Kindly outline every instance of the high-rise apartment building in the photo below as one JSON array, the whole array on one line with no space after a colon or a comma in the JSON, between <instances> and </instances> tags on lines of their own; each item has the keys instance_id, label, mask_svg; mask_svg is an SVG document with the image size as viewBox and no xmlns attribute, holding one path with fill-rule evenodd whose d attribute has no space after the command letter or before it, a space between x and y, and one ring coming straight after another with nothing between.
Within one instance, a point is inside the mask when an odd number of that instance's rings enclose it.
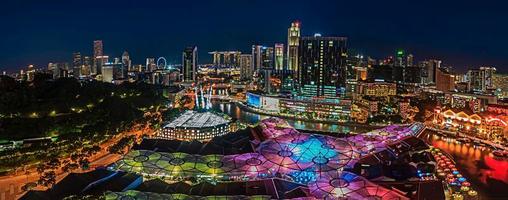
<instances>
[{"instance_id":1,"label":"high-rise apartment building","mask_svg":"<svg viewBox=\"0 0 508 200\"><path fill-rule=\"evenodd\" d=\"M197 46L191 46L193 47L188 47L183 51L182 58L182 67L183 81L186 82L194 82L196 81L197 69L197 61L198 57L197 52Z\"/></svg>"},{"instance_id":2,"label":"high-rise apartment building","mask_svg":"<svg viewBox=\"0 0 508 200\"><path fill-rule=\"evenodd\" d=\"M240 70L240 79L243 80L252 80L253 73L252 68L252 55L250 54L242 54L241 53L239 62Z\"/></svg>"},{"instance_id":3,"label":"high-rise apartment building","mask_svg":"<svg viewBox=\"0 0 508 200\"><path fill-rule=\"evenodd\" d=\"M496 70L496 68L492 67L481 67L478 69L472 69L468 70L467 76L468 82L468 87L470 91L477 92L487 92L487 91L496 89L493 83L493 78L495 74Z\"/></svg>"},{"instance_id":4,"label":"high-rise apartment building","mask_svg":"<svg viewBox=\"0 0 508 200\"><path fill-rule=\"evenodd\" d=\"M298 51L299 55L298 82L300 90L304 95L311 96L336 96L345 91L346 77L346 63L347 51L346 46L347 38L343 37L323 37L317 33L315 36L301 38Z\"/></svg>"}]
</instances>

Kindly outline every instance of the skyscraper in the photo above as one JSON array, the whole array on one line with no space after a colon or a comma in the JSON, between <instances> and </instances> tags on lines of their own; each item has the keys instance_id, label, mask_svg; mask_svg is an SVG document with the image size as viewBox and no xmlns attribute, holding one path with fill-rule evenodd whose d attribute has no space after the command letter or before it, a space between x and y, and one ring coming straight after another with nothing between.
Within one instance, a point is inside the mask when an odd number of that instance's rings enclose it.
<instances>
[{"instance_id":1,"label":"skyscraper","mask_svg":"<svg viewBox=\"0 0 508 200\"><path fill-rule=\"evenodd\" d=\"M274 68L274 48L272 47L262 47L262 68L265 69L273 70Z\"/></svg>"},{"instance_id":2,"label":"skyscraper","mask_svg":"<svg viewBox=\"0 0 508 200\"><path fill-rule=\"evenodd\" d=\"M73 62L72 64L73 76L78 79L81 74L81 68L83 64L83 61L80 52L76 52L74 53L73 54Z\"/></svg>"},{"instance_id":3,"label":"skyscraper","mask_svg":"<svg viewBox=\"0 0 508 200\"><path fill-rule=\"evenodd\" d=\"M156 70L157 66L156 63L155 58L146 58L145 71L147 72L151 72L155 70Z\"/></svg>"},{"instance_id":4,"label":"skyscraper","mask_svg":"<svg viewBox=\"0 0 508 200\"><path fill-rule=\"evenodd\" d=\"M82 76L89 76L91 72L91 69L93 65L93 59L89 56L84 56L83 59L83 64L81 70L81 72L80 72Z\"/></svg>"},{"instance_id":5,"label":"skyscraper","mask_svg":"<svg viewBox=\"0 0 508 200\"><path fill-rule=\"evenodd\" d=\"M197 46L193 46L191 47L187 47L183 52L182 59L182 63L183 81L186 82L192 82L196 81L197 65L197 61L198 57L197 52Z\"/></svg>"},{"instance_id":6,"label":"skyscraper","mask_svg":"<svg viewBox=\"0 0 508 200\"><path fill-rule=\"evenodd\" d=\"M423 61L419 64L422 69L422 83L425 84L435 84L436 80L436 70L440 68L441 68L441 61L439 60L426 60L428 61Z\"/></svg>"},{"instance_id":7,"label":"skyscraper","mask_svg":"<svg viewBox=\"0 0 508 200\"><path fill-rule=\"evenodd\" d=\"M252 80L253 72L251 69L252 69L252 55L250 54L242 54L241 53L239 62L240 70L240 79L243 80Z\"/></svg>"},{"instance_id":8,"label":"skyscraper","mask_svg":"<svg viewBox=\"0 0 508 200\"><path fill-rule=\"evenodd\" d=\"M275 46L275 70L283 70L284 68L284 44L278 43L276 43Z\"/></svg>"},{"instance_id":9,"label":"skyscraper","mask_svg":"<svg viewBox=\"0 0 508 200\"><path fill-rule=\"evenodd\" d=\"M271 84L270 80L271 76L271 73L274 68L274 48L272 47L263 47L262 50L262 60L263 60L261 69L263 73L263 75L264 91L267 93L271 93Z\"/></svg>"},{"instance_id":10,"label":"skyscraper","mask_svg":"<svg viewBox=\"0 0 508 200\"><path fill-rule=\"evenodd\" d=\"M494 88L494 83L493 85L492 78L493 78L495 73L496 73L496 68L492 67L480 67L481 88L482 93L483 92L487 92L489 90L493 90L497 88Z\"/></svg>"},{"instance_id":11,"label":"skyscraper","mask_svg":"<svg viewBox=\"0 0 508 200\"><path fill-rule=\"evenodd\" d=\"M102 40L95 40L94 43L94 52L93 56L95 57L102 56L104 55L103 50L103 44Z\"/></svg>"},{"instance_id":12,"label":"skyscraper","mask_svg":"<svg viewBox=\"0 0 508 200\"><path fill-rule=\"evenodd\" d=\"M213 57L213 65L218 67L225 68L235 68L239 67L239 63L241 51L214 51L213 52L209 52Z\"/></svg>"},{"instance_id":13,"label":"skyscraper","mask_svg":"<svg viewBox=\"0 0 508 200\"><path fill-rule=\"evenodd\" d=\"M288 70L293 70L295 75L299 74L297 73L299 65L298 61L299 57L299 51L298 53L299 48L300 34L300 22L294 21L296 22L292 22L290 28L288 28L288 41L287 48L288 66ZM297 79L296 75L295 77L292 77Z\"/></svg>"},{"instance_id":14,"label":"skyscraper","mask_svg":"<svg viewBox=\"0 0 508 200\"><path fill-rule=\"evenodd\" d=\"M125 52L122 55L122 64L124 65L124 69L125 68L129 71L133 71L132 67L132 63L130 59L129 53L127 51L123 51Z\"/></svg>"},{"instance_id":15,"label":"skyscraper","mask_svg":"<svg viewBox=\"0 0 508 200\"><path fill-rule=\"evenodd\" d=\"M298 81L300 90L304 95L311 96L336 96L341 93L344 92L346 80L346 61L347 53L346 44L347 38L343 37L322 37L317 34L312 37L302 37L300 41L298 53L299 53L299 57L298 62L300 66L298 69Z\"/></svg>"},{"instance_id":16,"label":"skyscraper","mask_svg":"<svg viewBox=\"0 0 508 200\"><path fill-rule=\"evenodd\" d=\"M101 57L104 55L103 50L103 44L102 40L95 40L93 43L93 64L94 66L92 67L91 74L95 75L96 74L100 74L101 72L101 68L104 63L103 60L103 58L99 59L99 57Z\"/></svg>"},{"instance_id":17,"label":"skyscraper","mask_svg":"<svg viewBox=\"0 0 508 200\"><path fill-rule=\"evenodd\" d=\"M257 72L258 70L262 68L263 64L263 49L264 47L260 45L253 45L251 54L252 56L251 68L250 70L253 74Z\"/></svg>"},{"instance_id":18,"label":"skyscraper","mask_svg":"<svg viewBox=\"0 0 508 200\"><path fill-rule=\"evenodd\" d=\"M412 67L414 64L414 56L411 54L409 54L406 59L406 65L410 67Z\"/></svg>"},{"instance_id":19,"label":"skyscraper","mask_svg":"<svg viewBox=\"0 0 508 200\"><path fill-rule=\"evenodd\" d=\"M109 56L101 55L103 56L99 56L95 57L95 66L97 66L93 68L96 68L96 74L102 74L102 68L105 64L109 62Z\"/></svg>"}]
</instances>

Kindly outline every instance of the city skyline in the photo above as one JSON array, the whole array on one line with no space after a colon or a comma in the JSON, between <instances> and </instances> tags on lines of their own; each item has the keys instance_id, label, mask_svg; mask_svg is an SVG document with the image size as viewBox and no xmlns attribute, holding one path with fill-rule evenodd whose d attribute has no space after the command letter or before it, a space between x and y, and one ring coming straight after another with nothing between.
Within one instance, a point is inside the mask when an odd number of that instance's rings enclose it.
<instances>
[{"instance_id":1,"label":"city skyline","mask_svg":"<svg viewBox=\"0 0 508 200\"><path fill-rule=\"evenodd\" d=\"M221 1L213 3L203 2L178 3L174 2L150 2L146 4L127 2L121 4L106 2L92 12L88 12L93 3L52 1L48 3L35 3L28 5L23 5L17 2L7 2L3 12L7 16L1 19L9 31L0 33L0 43L4 48L0 52L0 67L2 71L15 71L25 67L29 64L34 64L38 67L45 67L48 62L71 62L73 52L79 52L84 56L90 56L93 51L91 41L96 40L104 40L104 54L113 57L120 57L125 50L131 55L134 64L143 64L146 58L163 56L168 58L168 63L181 64L181 52L186 46L198 45L199 54L204 55L209 51L220 50L238 50L247 53L253 44L272 46L276 43L287 44L287 29L293 20L299 20L302 24L302 36L308 36L318 32L328 36L346 36L350 42L347 46L357 52L380 59L394 54L396 49L404 49L415 56L415 60L440 59L446 65L451 65L461 71L482 66L494 66L501 72L506 72L507 59L506 42L503 37L508 30L500 26L491 26L506 20L496 5L479 5L443 3L438 7L433 7L433 2L408 6L401 2L377 4L361 7L356 3L327 1L311 2L298 1L269 3L275 14L267 16L260 14L260 18L247 16L263 8L265 1L252 2L248 1L235 2ZM211 63L211 56L200 56L199 63ZM109 8L118 8L118 15L107 15ZM361 10L363 14L355 14L353 7ZM438 16L427 15L435 10ZM184 16L186 20L182 20L178 16ZM352 9L340 9L345 6ZM101 23L94 25L95 20ZM93 25L92 29L84 28Z\"/></svg>"}]
</instances>

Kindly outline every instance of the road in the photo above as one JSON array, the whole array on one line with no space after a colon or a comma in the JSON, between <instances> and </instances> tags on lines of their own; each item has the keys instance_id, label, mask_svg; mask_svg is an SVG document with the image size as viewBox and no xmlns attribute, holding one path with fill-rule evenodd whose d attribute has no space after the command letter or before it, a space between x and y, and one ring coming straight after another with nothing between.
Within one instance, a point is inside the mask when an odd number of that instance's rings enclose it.
<instances>
[{"instance_id":1,"label":"road","mask_svg":"<svg viewBox=\"0 0 508 200\"><path fill-rule=\"evenodd\" d=\"M39 178L39 174L33 169L27 174L21 171L18 175L13 175L0 177L0 200L13 200L17 199L22 196L25 192L21 188L26 184L32 182L36 182ZM112 139L100 145L102 150L89 158L90 162L90 168L87 170L74 170L73 172L77 173L81 173L93 170L97 167L106 166L111 164L121 158L121 155L113 154L109 154L108 149L109 147L117 142L123 137L134 135L139 138L145 133L154 133L147 126L140 130L131 131L120 134ZM69 174L61 170L57 170L57 177L56 182L58 182L62 179ZM41 190L46 190L42 187L38 187L34 189Z\"/></svg>"}]
</instances>

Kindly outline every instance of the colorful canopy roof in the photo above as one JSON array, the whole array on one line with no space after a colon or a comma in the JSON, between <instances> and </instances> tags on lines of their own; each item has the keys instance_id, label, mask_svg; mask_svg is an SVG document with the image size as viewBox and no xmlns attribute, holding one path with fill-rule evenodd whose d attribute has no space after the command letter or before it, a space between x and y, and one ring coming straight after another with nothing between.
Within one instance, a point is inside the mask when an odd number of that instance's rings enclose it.
<instances>
[{"instance_id":1,"label":"colorful canopy roof","mask_svg":"<svg viewBox=\"0 0 508 200\"><path fill-rule=\"evenodd\" d=\"M363 199L372 197L384 199L405 199L402 195L372 183L361 177L348 172L342 172L343 169L351 166L363 155L383 149L388 142L397 140L405 136L415 134L422 130L423 126L416 124L405 127L393 125L364 134L345 138L339 138L301 133L291 127L283 120L275 118L269 118L261 122L263 133L267 139L258 146L255 153L249 153L233 155L209 155L205 156L180 153L163 153L141 150L133 150L112 166L113 169L137 172L146 175L177 179L212 177L219 181L224 180L254 180L279 176L293 181L309 185L315 198L336 197L340 198L345 197L356 199Z\"/></svg>"}]
</instances>

